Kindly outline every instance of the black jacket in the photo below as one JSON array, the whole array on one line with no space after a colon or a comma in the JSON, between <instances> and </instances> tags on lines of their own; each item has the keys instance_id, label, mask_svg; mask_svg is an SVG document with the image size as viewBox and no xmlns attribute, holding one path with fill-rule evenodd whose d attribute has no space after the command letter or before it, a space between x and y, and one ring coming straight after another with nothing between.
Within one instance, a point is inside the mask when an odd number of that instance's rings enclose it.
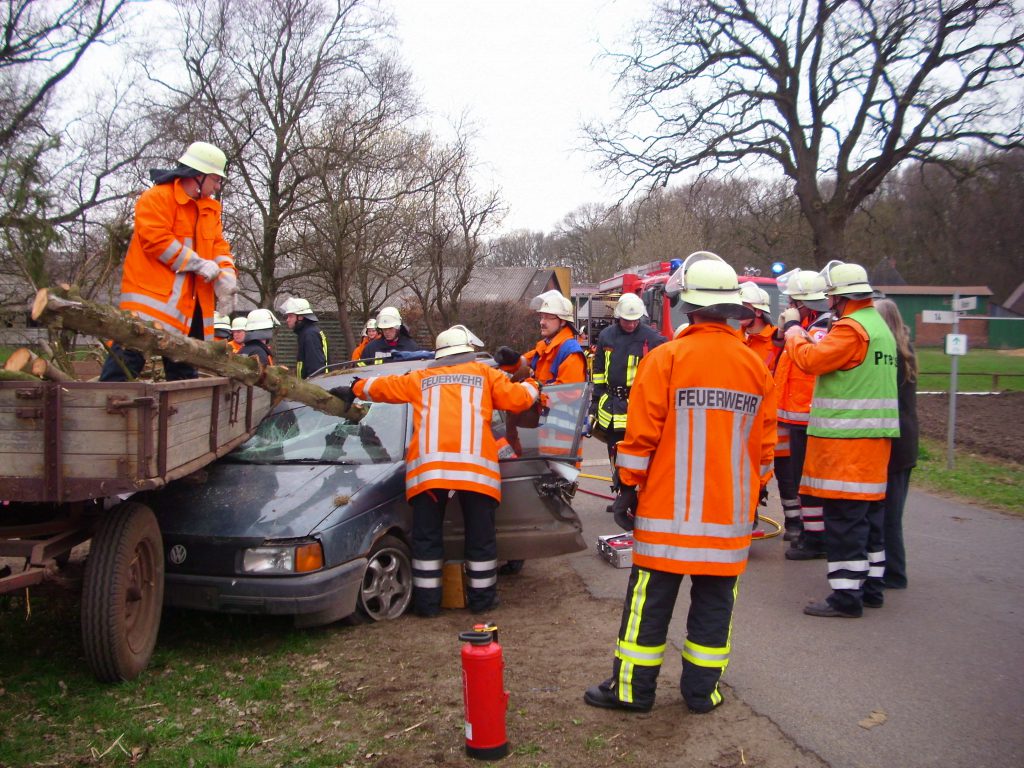
<instances>
[{"instance_id":1,"label":"black jacket","mask_svg":"<svg viewBox=\"0 0 1024 768\"><path fill-rule=\"evenodd\" d=\"M893 473L902 471L915 467L918 455L919 428L916 407L916 382L907 381L904 366L904 358L899 353L897 357L898 379L898 402L900 437L892 440L892 450L887 472Z\"/></svg>"},{"instance_id":2,"label":"black jacket","mask_svg":"<svg viewBox=\"0 0 1024 768\"><path fill-rule=\"evenodd\" d=\"M401 325L398 335L393 343L389 343L382 335L367 345L362 352L362 359L373 358L379 358L384 361L391 357L392 353L396 351L420 351L420 346L413 340L406 327Z\"/></svg>"},{"instance_id":3,"label":"black jacket","mask_svg":"<svg viewBox=\"0 0 1024 768\"><path fill-rule=\"evenodd\" d=\"M299 378L305 379L326 366L328 359L328 343L326 335L320 328L318 324L300 316L294 328L297 339L297 348L296 371Z\"/></svg>"},{"instance_id":4,"label":"black jacket","mask_svg":"<svg viewBox=\"0 0 1024 768\"><path fill-rule=\"evenodd\" d=\"M606 412L603 421L626 414L628 399L622 394L632 386L636 368L642 358L652 349L665 342L666 338L649 325L642 323L631 334L624 331L617 320L599 333L593 361L592 379L594 386L590 413L597 414L599 410Z\"/></svg>"},{"instance_id":5,"label":"black jacket","mask_svg":"<svg viewBox=\"0 0 1024 768\"><path fill-rule=\"evenodd\" d=\"M265 341L259 340L247 340L240 349L238 354L242 356L254 356L258 358L263 365L268 365L273 363L269 348Z\"/></svg>"}]
</instances>

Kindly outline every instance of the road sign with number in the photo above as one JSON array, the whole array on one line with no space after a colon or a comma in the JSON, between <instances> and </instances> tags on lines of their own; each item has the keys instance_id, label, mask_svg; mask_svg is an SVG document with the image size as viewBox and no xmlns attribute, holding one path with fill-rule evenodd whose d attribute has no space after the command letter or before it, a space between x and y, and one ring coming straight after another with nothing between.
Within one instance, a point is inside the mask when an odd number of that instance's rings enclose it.
<instances>
[{"instance_id":1,"label":"road sign with number","mask_svg":"<svg viewBox=\"0 0 1024 768\"><path fill-rule=\"evenodd\" d=\"M945 338L945 353L948 355L965 355L968 350L968 338L966 334L947 334Z\"/></svg>"},{"instance_id":2,"label":"road sign with number","mask_svg":"<svg viewBox=\"0 0 1024 768\"><path fill-rule=\"evenodd\" d=\"M926 310L922 310L922 322L929 323L952 324L954 320L954 312L950 311Z\"/></svg>"},{"instance_id":3,"label":"road sign with number","mask_svg":"<svg viewBox=\"0 0 1024 768\"><path fill-rule=\"evenodd\" d=\"M966 297L964 298L957 299L952 303L954 304L953 309L957 311L969 311L977 308L977 297Z\"/></svg>"}]
</instances>

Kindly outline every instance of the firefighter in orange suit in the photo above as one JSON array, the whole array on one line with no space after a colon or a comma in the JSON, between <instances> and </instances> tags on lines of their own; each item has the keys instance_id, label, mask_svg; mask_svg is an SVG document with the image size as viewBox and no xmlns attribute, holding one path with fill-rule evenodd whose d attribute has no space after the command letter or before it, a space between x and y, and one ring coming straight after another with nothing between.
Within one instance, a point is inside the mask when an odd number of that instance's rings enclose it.
<instances>
[{"instance_id":1,"label":"firefighter in orange suit","mask_svg":"<svg viewBox=\"0 0 1024 768\"><path fill-rule=\"evenodd\" d=\"M362 359L362 354L367 345L376 339L379 335L375 318L371 318L366 323L364 327L362 339L353 351L350 357L350 361L356 361Z\"/></svg>"},{"instance_id":2,"label":"firefighter in orange suit","mask_svg":"<svg viewBox=\"0 0 1024 768\"><path fill-rule=\"evenodd\" d=\"M174 169L149 171L154 185L142 194L136 204L134 230L124 264L119 308L163 327L199 339L213 338L215 303L222 314L229 315L234 311L237 288L237 275L229 244L223 238L220 202L213 196L219 192L225 173L226 157L219 148L204 142L195 142L189 146ZM146 362L142 354L114 343L100 375L101 381L121 381L138 376ZM194 367L165 358L164 367L167 380L195 378L198 374Z\"/></svg>"},{"instance_id":3,"label":"firefighter in orange suit","mask_svg":"<svg viewBox=\"0 0 1024 768\"><path fill-rule=\"evenodd\" d=\"M786 351L803 371L817 376L810 412L807 451L799 490L823 499L828 579L832 592L825 600L805 606L804 613L814 616L855 618L861 616L863 606L882 607L885 557L883 525L888 463L892 438L899 436L896 344L891 331L874 307L865 269L859 265L832 261L822 271L834 316L838 318L824 338L816 343L797 324L786 330Z\"/></svg>"},{"instance_id":4,"label":"firefighter in orange suit","mask_svg":"<svg viewBox=\"0 0 1024 768\"><path fill-rule=\"evenodd\" d=\"M691 575L690 602L680 687L685 703L693 713L708 713L723 701L717 684L729 661L732 613L740 575L746 566L759 487L770 477L776 424L774 381L762 360L744 345L741 334L727 325L727 319L750 316L740 301L736 272L716 255L702 251L690 255L666 283L666 291L679 297L691 323L676 341L651 350L642 361L631 392L625 439L619 445L616 459L623 487L611 508L617 522L626 529L635 523L633 560L610 679L585 691L584 702L599 707L647 712L653 706L658 676L665 652L668 627L684 575Z\"/></svg>"},{"instance_id":5,"label":"firefighter in orange suit","mask_svg":"<svg viewBox=\"0 0 1024 768\"><path fill-rule=\"evenodd\" d=\"M799 493L799 487L806 449L808 423L815 377L796 366L784 348L779 355L775 369L778 403L779 435L775 464L775 475L785 518L784 540L792 542L784 557L791 560L806 560L824 557L824 526L821 500L812 495ZM828 312L828 300L824 294L825 282L818 272L794 269L778 278L778 285L789 301L781 316L776 334L777 343L784 345L783 333L786 327L798 326L806 330L816 341L824 337L831 316Z\"/></svg>"},{"instance_id":6,"label":"firefighter in orange suit","mask_svg":"<svg viewBox=\"0 0 1024 768\"><path fill-rule=\"evenodd\" d=\"M446 503L452 491L458 492L464 520L468 605L473 612L485 612L497 604L497 555L495 533L495 511L502 498L498 448L490 427L494 408L514 412L526 411L538 397L539 390L533 378L515 384L503 372L475 359L474 347L483 345L465 326L457 325L437 335L434 365L400 375L355 380L352 387L341 387L333 392L350 404L355 396L371 402L410 403L413 415L413 431L406 454L406 495L413 509L412 555L414 611L422 617L437 616L441 605L443 552L442 527Z\"/></svg>"},{"instance_id":7,"label":"firefighter in orange suit","mask_svg":"<svg viewBox=\"0 0 1024 768\"><path fill-rule=\"evenodd\" d=\"M766 291L753 282L745 282L740 285L740 297L744 305L753 313L752 317L740 321L739 324L744 333L744 343L764 361L769 370L774 371L780 348L774 344L773 337L775 328L770 319L770 297Z\"/></svg>"}]
</instances>

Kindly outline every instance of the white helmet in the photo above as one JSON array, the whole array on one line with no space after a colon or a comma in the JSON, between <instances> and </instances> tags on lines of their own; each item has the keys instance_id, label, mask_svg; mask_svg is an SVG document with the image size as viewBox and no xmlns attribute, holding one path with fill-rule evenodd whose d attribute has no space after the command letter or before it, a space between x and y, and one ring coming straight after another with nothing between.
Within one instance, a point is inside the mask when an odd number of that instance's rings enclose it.
<instances>
[{"instance_id":1,"label":"white helmet","mask_svg":"<svg viewBox=\"0 0 1024 768\"><path fill-rule=\"evenodd\" d=\"M367 331L372 330L377 330L377 323L376 319L371 318L365 323L363 331L365 336Z\"/></svg>"},{"instance_id":2,"label":"white helmet","mask_svg":"<svg viewBox=\"0 0 1024 768\"><path fill-rule=\"evenodd\" d=\"M296 297L287 298L281 307L281 313L285 315L292 314L306 317L315 322L319 320L312 310L308 300Z\"/></svg>"},{"instance_id":3,"label":"white helmet","mask_svg":"<svg viewBox=\"0 0 1024 768\"><path fill-rule=\"evenodd\" d=\"M873 294L873 289L868 282L868 277L865 269L861 265L834 260L828 263L822 270L820 274L826 284L826 291L828 295L834 295L849 296L857 298L865 298Z\"/></svg>"},{"instance_id":4,"label":"white helmet","mask_svg":"<svg viewBox=\"0 0 1024 768\"><path fill-rule=\"evenodd\" d=\"M742 302L749 305L755 309L765 312L770 312L770 297L768 293L758 285L751 281L740 283L740 297Z\"/></svg>"},{"instance_id":5,"label":"white helmet","mask_svg":"<svg viewBox=\"0 0 1024 768\"><path fill-rule=\"evenodd\" d=\"M281 325L277 318L271 310L262 308L251 310L246 319L246 339L258 339L269 340L272 336L273 327Z\"/></svg>"},{"instance_id":6,"label":"white helmet","mask_svg":"<svg viewBox=\"0 0 1024 768\"><path fill-rule=\"evenodd\" d=\"M572 323L574 319L572 302L559 291L553 289L536 296L531 302L530 307L534 312L554 315L568 323Z\"/></svg>"},{"instance_id":7,"label":"white helmet","mask_svg":"<svg viewBox=\"0 0 1024 768\"><path fill-rule=\"evenodd\" d=\"M225 331L230 332L231 328L231 322L230 318L215 311L214 316L214 321L213 326L216 331Z\"/></svg>"},{"instance_id":8,"label":"white helmet","mask_svg":"<svg viewBox=\"0 0 1024 768\"><path fill-rule=\"evenodd\" d=\"M647 314L646 309L640 297L633 293L626 293L621 295L617 302L613 312L614 318L630 321L639 320Z\"/></svg>"},{"instance_id":9,"label":"white helmet","mask_svg":"<svg viewBox=\"0 0 1024 768\"><path fill-rule=\"evenodd\" d=\"M690 323L688 322L683 322L676 328L673 335L673 339L679 338L685 330L689 327Z\"/></svg>"},{"instance_id":10,"label":"white helmet","mask_svg":"<svg viewBox=\"0 0 1024 768\"><path fill-rule=\"evenodd\" d=\"M665 290L670 297L676 297L688 306L684 311L691 312L702 308L715 307L718 314L726 317L745 318L750 316L751 311L744 306L740 298L738 279L735 270L716 254L706 251L698 251L687 257L679 268L671 275L666 283Z\"/></svg>"},{"instance_id":11,"label":"white helmet","mask_svg":"<svg viewBox=\"0 0 1024 768\"><path fill-rule=\"evenodd\" d=\"M463 325L456 325L438 334L436 338L435 351L435 359L439 359L456 354L468 352L474 352L474 347L483 347L484 343L467 328Z\"/></svg>"},{"instance_id":12,"label":"white helmet","mask_svg":"<svg viewBox=\"0 0 1024 768\"><path fill-rule=\"evenodd\" d=\"M177 161L203 174L214 174L225 178L226 157L223 151L211 144L204 142L193 142Z\"/></svg>"},{"instance_id":13,"label":"white helmet","mask_svg":"<svg viewBox=\"0 0 1024 768\"><path fill-rule=\"evenodd\" d=\"M242 316L234 318L231 323L231 331L245 331L247 324L247 318Z\"/></svg>"},{"instance_id":14,"label":"white helmet","mask_svg":"<svg viewBox=\"0 0 1024 768\"><path fill-rule=\"evenodd\" d=\"M795 301L800 302L809 308L815 310L822 311L828 309L828 303L825 295L826 283L824 278L820 273L808 270L795 269L778 277L777 283L782 293Z\"/></svg>"},{"instance_id":15,"label":"white helmet","mask_svg":"<svg viewBox=\"0 0 1024 768\"><path fill-rule=\"evenodd\" d=\"M378 314L376 321L376 326L378 329L399 328L402 324L402 319L398 309L394 307L383 307Z\"/></svg>"}]
</instances>

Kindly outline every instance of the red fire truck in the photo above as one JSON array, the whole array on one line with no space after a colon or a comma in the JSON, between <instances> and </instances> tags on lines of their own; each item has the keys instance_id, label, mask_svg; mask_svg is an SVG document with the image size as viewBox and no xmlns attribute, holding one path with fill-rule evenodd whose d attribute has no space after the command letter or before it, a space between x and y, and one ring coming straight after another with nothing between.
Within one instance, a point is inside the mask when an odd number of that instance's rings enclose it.
<instances>
[{"instance_id":1,"label":"red fire truck","mask_svg":"<svg viewBox=\"0 0 1024 768\"><path fill-rule=\"evenodd\" d=\"M585 321L591 339L595 339L602 329L612 322L614 306L620 295L629 292L637 294L643 301L652 325L666 337L671 338L676 327L687 321L681 305L674 305L665 292L665 284L674 270L680 266L681 260L675 259L671 261L654 262L625 269L599 282L595 293L591 295L579 319ZM784 305L774 278L746 274L739 277L740 283L753 281L768 292L771 302L771 316L776 318Z\"/></svg>"}]
</instances>

